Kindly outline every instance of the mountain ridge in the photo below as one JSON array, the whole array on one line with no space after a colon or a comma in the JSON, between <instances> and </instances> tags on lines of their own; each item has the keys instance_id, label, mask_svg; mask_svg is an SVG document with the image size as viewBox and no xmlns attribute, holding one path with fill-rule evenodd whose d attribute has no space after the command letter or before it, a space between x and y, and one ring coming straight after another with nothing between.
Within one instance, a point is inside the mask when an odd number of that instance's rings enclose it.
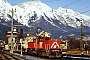
<instances>
[{"instance_id":1,"label":"mountain ridge","mask_svg":"<svg viewBox=\"0 0 90 60\"><path fill-rule=\"evenodd\" d=\"M61 20L59 19L63 17L63 20L67 20L66 22L70 23L70 24L67 25L70 25L71 24L70 21L73 20L75 20L74 23L75 21L74 25L77 21L76 22L77 19L75 18L78 18L80 21L80 19L85 21L83 22L87 22L90 18L90 17L83 14L81 14L70 9L65 9L60 7L56 10L53 9L48 6L40 1L34 0L36 1L26 2L13 6L10 6L11 8L8 9L7 7L6 10L4 12L8 10L10 11L6 12L7 14L8 12L10 16L12 14L11 11L12 8L15 9L16 9L15 16L16 19L17 17L20 23L21 21L25 22L25 23L28 27L27 23L28 23L27 19L28 21L32 16L36 14L37 16L35 17L39 19L39 17L44 16L45 16L45 13L50 19L54 19ZM9 20L11 19L6 18ZM23 20L21 20L22 17ZM69 20L66 19L68 18ZM3 0L5 1L7 0ZM23 5L23 9L22 7ZM43 7L44 5L44 9ZM86 25L85 23L84 25ZM23 13L25 14L22 14ZM84 20L85 19L87 20ZM24 21L25 20L27 21Z\"/></svg>"},{"instance_id":2,"label":"mountain ridge","mask_svg":"<svg viewBox=\"0 0 90 60\"><path fill-rule=\"evenodd\" d=\"M31 31L31 30L35 32L38 27L42 30L48 31L52 33L51 34L58 38L61 36L66 36L74 34L79 36L80 34L80 28L81 22L83 23L84 27L87 27L87 29L83 29L88 32L90 28L90 23L89 25L90 21L89 22L90 18L90 17L83 14L81 14L70 9L65 9L60 7L56 10L55 10L51 8L47 5L43 3L40 1L32 1L30 2L25 2L17 5L11 6L12 5L7 2L1 6L0 4L1 9L2 7L6 7L2 9L4 10L0 9L1 13L0 14L0 22L1 24L5 24L5 26L10 26L11 24L5 22L7 22L11 22L12 18L12 7L14 10L14 20L17 20L18 18L18 22L24 25L25 26L26 26L30 29L27 31ZM1 21L4 20L6 21L4 22ZM15 11L16 8L16 13ZM0 0L1 1L3 0Z\"/></svg>"}]
</instances>

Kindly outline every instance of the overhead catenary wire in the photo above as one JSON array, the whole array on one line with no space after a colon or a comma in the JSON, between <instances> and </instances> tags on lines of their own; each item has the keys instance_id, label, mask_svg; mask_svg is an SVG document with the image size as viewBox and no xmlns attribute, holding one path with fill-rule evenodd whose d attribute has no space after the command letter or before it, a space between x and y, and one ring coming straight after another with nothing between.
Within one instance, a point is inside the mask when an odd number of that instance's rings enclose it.
<instances>
[{"instance_id":1,"label":"overhead catenary wire","mask_svg":"<svg viewBox=\"0 0 90 60\"><path fill-rule=\"evenodd\" d=\"M81 14L86 13L90 11L90 9L88 10L87 10L81 13Z\"/></svg>"},{"instance_id":2,"label":"overhead catenary wire","mask_svg":"<svg viewBox=\"0 0 90 60\"><path fill-rule=\"evenodd\" d=\"M82 3L82 0L76 0L68 4L67 5L67 0L66 1L66 6L62 7L65 8L72 5L73 4L74 4L81 1ZM82 12L78 12L81 14L85 14L84 13L90 12L90 9ZM78 11L76 10L80 10L84 9L84 10L89 8L90 6L88 6L86 7L75 10ZM67 13L67 8L66 11Z\"/></svg>"},{"instance_id":3,"label":"overhead catenary wire","mask_svg":"<svg viewBox=\"0 0 90 60\"><path fill-rule=\"evenodd\" d=\"M80 14L84 14L85 13L90 12L90 9L82 12L80 12ZM88 8L87 6L86 8ZM84 9L84 8L83 7L83 9ZM77 13L77 15L78 15L78 14Z\"/></svg>"},{"instance_id":4,"label":"overhead catenary wire","mask_svg":"<svg viewBox=\"0 0 90 60\"><path fill-rule=\"evenodd\" d=\"M84 8L84 10L90 7L90 6L86 6L88 7L84 7L76 10L76 11L83 10Z\"/></svg>"},{"instance_id":5,"label":"overhead catenary wire","mask_svg":"<svg viewBox=\"0 0 90 60\"><path fill-rule=\"evenodd\" d=\"M63 7L64 8L69 6L79 1L80 0L76 0L72 2Z\"/></svg>"},{"instance_id":6,"label":"overhead catenary wire","mask_svg":"<svg viewBox=\"0 0 90 60\"><path fill-rule=\"evenodd\" d=\"M73 4L77 3L78 2L83 0L76 0L70 3L65 6L64 7L64 8L72 5ZM46 0L43 0L43 2L52 2L52 6L53 6L53 2L56 1L61 1L59 0L48 0L50 1ZM81 14L89 12L89 10L82 12ZM88 7L84 7L86 8L77 9L79 10L87 8L90 8ZM33 0L28 0L31 1ZM53 13L53 8L52 11ZM67 8L66 11L67 13ZM20 0L22 1L24 0ZM27 6L27 8L28 8L28 7Z\"/></svg>"}]
</instances>

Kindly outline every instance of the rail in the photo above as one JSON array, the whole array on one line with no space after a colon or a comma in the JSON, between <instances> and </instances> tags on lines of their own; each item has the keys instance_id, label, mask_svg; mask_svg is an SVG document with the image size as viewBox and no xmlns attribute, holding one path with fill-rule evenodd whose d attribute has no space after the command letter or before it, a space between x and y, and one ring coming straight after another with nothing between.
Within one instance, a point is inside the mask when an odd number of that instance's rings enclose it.
<instances>
[{"instance_id":1,"label":"rail","mask_svg":"<svg viewBox=\"0 0 90 60\"><path fill-rule=\"evenodd\" d=\"M9 53L4 51L0 51L0 60L9 60L7 59L12 60L25 60L25 59L19 56L12 54Z\"/></svg>"}]
</instances>

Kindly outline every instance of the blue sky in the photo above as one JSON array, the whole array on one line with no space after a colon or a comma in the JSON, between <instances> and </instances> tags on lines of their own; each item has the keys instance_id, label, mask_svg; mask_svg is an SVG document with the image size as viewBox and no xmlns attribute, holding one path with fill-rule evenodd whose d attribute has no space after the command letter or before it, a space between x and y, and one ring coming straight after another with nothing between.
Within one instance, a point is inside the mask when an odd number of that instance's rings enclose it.
<instances>
[{"instance_id":1,"label":"blue sky","mask_svg":"<svg viewBox=\"0 0 90 60\"><path fill-rule=\"evenodd\" d=\"M90 15L90 0L39 0L46 4L52 8L56 9L60 7L67 8L67 9L71 9L77 12L88 15L89 17ZM7 0L9 3L13 5L18 4L23 2L27 2L32 0Z\"/></svg>"}]
</instances>

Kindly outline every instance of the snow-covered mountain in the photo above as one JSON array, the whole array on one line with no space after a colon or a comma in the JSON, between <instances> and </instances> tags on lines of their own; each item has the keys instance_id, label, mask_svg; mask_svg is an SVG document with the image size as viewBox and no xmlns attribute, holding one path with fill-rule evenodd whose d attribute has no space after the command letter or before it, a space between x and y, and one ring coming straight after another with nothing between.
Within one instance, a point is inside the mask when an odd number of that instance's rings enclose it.
<instances>
[{"instance_id":1,"label":"snow-covered mountain","mask_svg":"<svg viewBox=\"0 0 90 60\"><path fill-rule=\"evenodd\" d=\"M35 0L27 2L22 3L17 5L11 6L11 4L10 4L5 0L0 0L0 24L5 24L3 25L11 26L7 23L5 23L1 21L5 20L5 22L7 22L11 21L12 15L12 7L14 11L14 19L17 20L18 18L18 22L29 27L31 29L32 26L33 28L32 30L38 27L40 27L44 30L49 31L53 34L59 37L60 36L63 34L65 35L78 33L79 34L78 32L80 32L79 29L80 29L79 26L80 28L80 23L83 22L83 25L87 27L87 29L85 28L87 32L90 28L90 23L89 25L90 21L89 22L90 18L90 17L83 14L81 14L70 9L66 9L61 7L60 6L57 10L53 9L47 5L38 0ZM15 11L16 8L16 13Z\"/></svg>"},{"instance_id":2,"label":"snow-covered mountain","mask_svg":"<svg viewBox=\"0 0 90 60\"><path fill-rule=\"evenodd\" d=\"M40 20L40 19L43 15L44 19L46 19L49 23L53 23L52 20L53 18L53 20L57 20L66 25L68 24L70 26L74 27L74 28L78 26L79 26L80 22L81 19L83 21L85 26L90 26L89 24L90 22L89 21L90 17L83 14L81 14L70 9L65 9L60 7L56 10L55 10L51 8L45 4L38 0L27 2L23 3L13 6L12 6L5 0L1 0L1 4L0 7L3 9L0 9L1 13L4 14L6 13L6 16L8 13L11 17L12 13L11 10L12 12L12 8L17 10L16 11L15 13L14 11L14 18L17 19L18 17L19 22L25 25L30 26L27 24L31 22L28 22L30 18L32 21L33 22L37 22L35 21ZM9 18L5 17L3 18L8 18L6 19L11 20ZM46 18L48 17L50 20L50 21ZM53 25L55 24L51 24Z\"/></svg>"}]
</instances>

